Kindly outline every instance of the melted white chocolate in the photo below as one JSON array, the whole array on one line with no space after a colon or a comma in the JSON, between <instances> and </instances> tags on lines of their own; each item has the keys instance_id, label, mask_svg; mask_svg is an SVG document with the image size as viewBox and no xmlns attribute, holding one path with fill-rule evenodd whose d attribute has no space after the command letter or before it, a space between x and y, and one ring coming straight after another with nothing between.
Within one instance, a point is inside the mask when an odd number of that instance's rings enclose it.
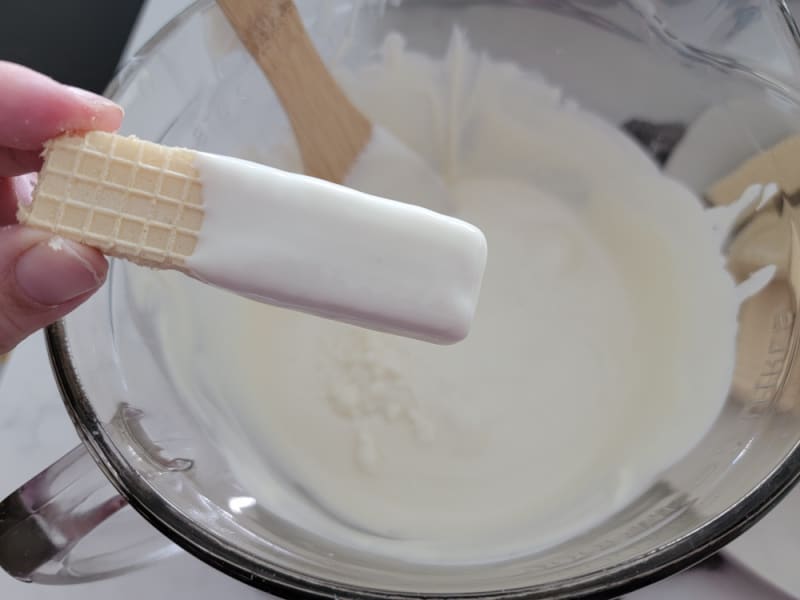
<instances>
[{"instance_id":1,"label":"melted white chocolate","mask_svg":"<svg viewBox=\"0 0 800 600\"><path fill-rule=\"evenodd\" d=\"M515 66L478 56L457 33L443 61L406 51L400 37L390 36L381 61L356 72L339 73L344 86L370 117L415 150L444 176L452 213L482 228L491 248L480 302L470 336L457 346L438 347L251 303L159 273L157 282L170 292L156 302L146 295L152 278L134 286L139 303L156 317L171 374L191 407L205 418L240 482L265 508L344 545L416 562L463 563L497 560L547 547L586 530L631 502L704 437L722 407L731 382L738 303L735 286L724 268L717 238L695 194L664 175L636 145L609 124L563 100L558 89ZM271 162L297 169L296 156L267 152ZM198 325L198 315L220 315ZM393 196L404 198L401 180Z\"/></svg>"}]
</instances>

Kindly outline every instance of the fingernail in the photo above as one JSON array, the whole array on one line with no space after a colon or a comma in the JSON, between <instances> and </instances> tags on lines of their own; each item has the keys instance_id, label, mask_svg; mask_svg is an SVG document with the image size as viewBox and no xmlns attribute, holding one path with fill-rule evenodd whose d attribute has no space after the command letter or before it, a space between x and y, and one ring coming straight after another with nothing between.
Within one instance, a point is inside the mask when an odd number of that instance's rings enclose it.
<instances>
[{"instance_id":1,"label":"fingernail","mask_svg":"<svg viewBox=\"0 0 800 600\"><path fill-rule=\"evenodd\" d=\"M102 284L104 277L97 272L91 262L93 250L61 238L54 238L47 242L41 242L27 251L18 259L15 272L18 286L32 301L48 306L57 306L98 288Z\"/></svg>"},{"instance_id":2,"label":"fingernail","mask_svg":"<svg viewBox=\"0 0 800 600\"><path fill-rule=\"evenodd\" d=\"M30 205L32 202L33 191L37 182L37 174L32 173L12 178L12 185L15 196L19 205Z\"/></svg>"},{"instance_id":3,"label":"fingernail","mask_svg":"<svg viewBox=\"0 0 800 600\"><path fill-rule=\"evenodd\" d=\"M97 109L109 108L114 109L124 116L124 112L123 108L111 100L95 93L76 87L68 86L74 95L81 101Z\"/></svg>"}]
</instances>

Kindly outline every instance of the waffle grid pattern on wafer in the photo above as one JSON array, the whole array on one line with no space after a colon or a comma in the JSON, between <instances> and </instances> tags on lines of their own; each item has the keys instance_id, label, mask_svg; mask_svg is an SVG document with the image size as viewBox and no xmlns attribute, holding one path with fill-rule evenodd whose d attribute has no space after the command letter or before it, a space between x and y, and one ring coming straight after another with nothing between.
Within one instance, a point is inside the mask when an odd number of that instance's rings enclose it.
<instances>
[{"instance_id":1,"label":"waffle grid pattern on wafer","mask_svg":"<svg viewBox=\"0 0 800 600\"><path fill-rule=\"evenodd\" d=\"M199 175L193 164L195 153L185 149L168 147L134 138L99 132L91 132L83 136L64 136L51 141L45 146L44 163L30 206L20 208L19 221L66 238L97 247L106 253L149 266L164 268L180 268L195 249L204 216Z\"/></svg>"}]
</instances>

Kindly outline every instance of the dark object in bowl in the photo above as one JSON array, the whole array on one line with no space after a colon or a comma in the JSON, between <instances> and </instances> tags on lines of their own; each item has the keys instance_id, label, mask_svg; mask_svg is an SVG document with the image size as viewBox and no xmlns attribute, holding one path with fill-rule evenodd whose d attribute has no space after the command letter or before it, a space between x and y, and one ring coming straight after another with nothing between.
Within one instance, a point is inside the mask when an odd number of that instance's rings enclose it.
<instances>
[{"instance_id":1,"label":"dark object in bowl","mask_svg":"<svg viewBox=\"0 0 800 600\"><path fill-rule=\"evenodd\" d=\"M622 129L637 141L660 165L664 165L677 145L685 134L686 126L680 123L657 123L636 119L631 119L622 124Z\"/></svg>"}]
</instances>

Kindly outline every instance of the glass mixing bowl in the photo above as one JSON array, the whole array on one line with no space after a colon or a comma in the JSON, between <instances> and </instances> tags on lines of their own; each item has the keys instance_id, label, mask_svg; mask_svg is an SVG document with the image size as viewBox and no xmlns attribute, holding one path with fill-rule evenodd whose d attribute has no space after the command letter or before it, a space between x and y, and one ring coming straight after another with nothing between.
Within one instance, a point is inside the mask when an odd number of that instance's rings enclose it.
<instances>
[{"instance_id":1,"label":"glass mixing bowl","mask_svg":"<svg viewBox=\"0 0 800 600\"><path fill-rule=\"evenodd\" d=\"M235 479L193 415L178 401L157 360L143 347L126 306L123 263L113 262L108 284L85 305L46 331L53 367L67 407L85 443L0 504L0 564L13 575L32 582L65 583L113 575L161 557L174 549L138 518L138 513L169 539L217 569L263 590L294 597L399 598L403 597L558 598L610 597L655 581L705 558L752 525L790 489L800 475L800 370L796 362L798 298L791 231L794 217L791 197L773 206L767 222L750 215L730 244L729 267L738 280L771 261L780 264L774 281L742 307L735 378L725 408L703 441L628 508L589 532L545 551L499 563L448 567L413 565L365 554L336 544L259 506ZM411 48L441 56L453 25L463 28L477 49L539 71L582 105L630 131L672 173L700 192L743 160L800 129L796 68L799 63L797 29L783 2L643 1L492 1L320 2L309 0L299 4L315 42L328 60L351 65L366 62L388 31L401 31ZM108 94L126 107L125 131L147 139L229 154L287 135L290 128L276 97L213 3L201 1L175 19L119 74ZM760 49L767 59L754 59L753 48Z\"/></svg>"}]
</instances>

